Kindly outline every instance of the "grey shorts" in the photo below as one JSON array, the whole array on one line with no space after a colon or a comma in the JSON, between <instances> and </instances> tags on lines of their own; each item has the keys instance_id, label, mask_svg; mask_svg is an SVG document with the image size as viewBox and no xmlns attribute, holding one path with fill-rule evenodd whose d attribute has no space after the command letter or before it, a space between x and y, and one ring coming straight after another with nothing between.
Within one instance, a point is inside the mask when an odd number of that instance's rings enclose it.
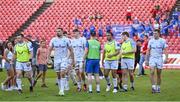
<instances>
[{"instance_id":1,"label":"grey shorts","mask_svg":"<svg viewBox=\"0 0 180 102\"><path fill-rule=\"evenodd\" d=\"M108 69L117 70L118 68L118 61L114 60L115 61L106 61L105 59L104 65L104 69Z\"/></svg>"},{"instance_id":2,"label":"grey shorts","mask_svg":"<svg viewBox=\"0 0 180 102\"><path fill-rule=\"evenodd\" d=\"M149 64L150 68L154 68L163 69L163 58L161 57L156 58L150 57L149 62Z\"/></svg>"},{"instance_id":3,"label":"grey shorts","mask_svg":"<svg viewBox=\"0 0 180 102\"><path fill-rule=\"evenodd\" d=\"M122 58L121 61L121 69L125 69L134 70L135 59Z\"/></svg>"}]
</instances>

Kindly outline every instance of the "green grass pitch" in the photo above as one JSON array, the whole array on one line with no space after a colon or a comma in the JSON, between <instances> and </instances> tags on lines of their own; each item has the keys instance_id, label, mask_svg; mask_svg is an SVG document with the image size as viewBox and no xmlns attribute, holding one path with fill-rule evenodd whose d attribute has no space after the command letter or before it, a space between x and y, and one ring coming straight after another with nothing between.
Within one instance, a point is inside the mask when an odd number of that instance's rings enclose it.
<instances>
[{"instance_id":1,"label":"green grass pitch","mask_svg":"<svg viewBox=\"0 0 180 102\"><path fill-rule=\"evenodd\" d=\"M151 91L151 87L149 77L149 75L141 77L136 77L135 80L135 91L129 91L126 93L119 92L115 94L112 93L112 91L108 92L105 92L106 84L105 80L101 80L101 92L102 93L98 94L95 92L95 83L93 87L94 88L94 92L91 94L86 93L88 92L77 92L76 87L72 85L72 82L70 82L70 91L66 91L64 96L58 96L58 88L55 84L56 75L54 71L52 69L48 69L47 77L46 81L48 86L48 88L42 88L40 87L41 83L39 82L42 80L39 80L35 88L34 87L34 92L32 93L29 92L29 84L27 80L28 79L23 79L23 94L19 95L17 91L7 92L0 90L0 101L121 101L119 100L126 101L176 101L180 100L180 70L163 70L162 78L161 93L159 94L152 94ZM0 82L1 82L5 79L6 75L6 71L2 72L0 72ZM149 70L146 70L146 73L149 73Z\"/></svg>"}]
</instances>

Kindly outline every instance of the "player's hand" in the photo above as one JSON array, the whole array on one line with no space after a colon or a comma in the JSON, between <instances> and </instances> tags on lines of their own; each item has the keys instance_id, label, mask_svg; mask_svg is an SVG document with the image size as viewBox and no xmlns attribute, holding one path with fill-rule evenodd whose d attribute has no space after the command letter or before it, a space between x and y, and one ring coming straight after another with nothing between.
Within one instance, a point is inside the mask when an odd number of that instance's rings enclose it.
<instances>
[{"instance_id":1,"label":"player's hand","mask_svg":"<svg viewBox=\"0 0 180 102\"><path fill-rule=\"evenodd\" d=\"M12 61L10 61L10 64L14 64L14 62Z\"/></svg>"},{"instance_id":2,"label":"player's hand","mask_svg":"<svg viewBox=\"0 0 180 102\"><path fill-rule=\"evenodd\" d=\"M28 67L31 66L31 62L27 62L27 65Z\"/></svg>"},{"instance_id":3,"label":"player's hand","mask_svg":"<svg viewBox=\"0 0 180 102\"><path fill-rule=\"evenodd\" d=\"M111 58L114 56L110 54L106 57Z\"/></svg>"},{"instance_id":4,"label":"player's hand","mask_svg":"<svg viewBox=\"0 0 180 102\"><path fill-rule=\"evenodd\" d=\"M51 64L49 62L49 58L47 58L46 61L47 64Z\"/></svg>"},{"instance_id":5,"label":"player's hand","mask_svg":"<svg viewBox=\"0 0 180 102\"><path fill-rule=\"evenodd\" d=\"M122 55L127 53L122 51L121 53Z\"/></svg>"},{"instance_id":6,"label":"player's hand","mask_svg":"<svg viewBox=\"0 0 180 102\"><path fill-rule=\"evenodd\" d=\"M72 65L71 63L72 67L75 67L75 62L76 61L72 60Z\"/></svg>"},{"instance_id":7,"label":"player's hand","mask_svg":"<svg viewBox=\"0 0 180 102\"><path fill-rule=\"evenodd\" d=\"M100 62L102 63L102 67L104 68L104 61Z\"/></svg>"},{"instance_id":8,"label":"player's hand","mask_svg":"<svg viewBox=\"0 0 180 102\"><path fill-rule=\"evenodd\" d=\"M148 66L149 66L149 62L147 61L145 61L145 65Z\"/></svg>"}]
</instances>

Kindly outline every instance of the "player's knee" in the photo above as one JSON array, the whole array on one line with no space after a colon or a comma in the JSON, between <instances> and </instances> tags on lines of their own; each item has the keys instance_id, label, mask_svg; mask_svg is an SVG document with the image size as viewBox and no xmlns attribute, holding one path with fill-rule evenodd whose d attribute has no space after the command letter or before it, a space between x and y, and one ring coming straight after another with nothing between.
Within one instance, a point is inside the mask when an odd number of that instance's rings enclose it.
<instances>
[{"instance_id":1,"label":"player's knee","mask_svg":"<svg viewBox=\"0 0 180 102\"><path fill-rule=\"evenodd\" d=\"M108 77L108 73L104 73L104 76L107 77Z\"/></svg>"},{"instance_id":2,"label":"player's knee","mask_svg":"<svg viewBox=\"0 0 180 102\"><path fill-rule=\"evenodd\" d=\"M113 78L117 78L117 74L114 72L112 72L112 76Z\"/></svg>"},{"instance_id":3,"label":"player's knee","mask_svg":"<svg viewBox=\"0 0 180 102\"><path fill-rule=\"evenodd\" d=\"M17 73L16 76L16 78L21 78L22 75L19 73Z\"/></svg>"},{"instance_id":4,"label":"player's knee","mask_svg":"<svg viewBox=\"0 0 180 102\"><path fill-rule=\"evenodd\" d=\"M25 77L30 78L32 78L32 75L29 73L28 72L25 76Z\"/></svg>"}]
</instances>

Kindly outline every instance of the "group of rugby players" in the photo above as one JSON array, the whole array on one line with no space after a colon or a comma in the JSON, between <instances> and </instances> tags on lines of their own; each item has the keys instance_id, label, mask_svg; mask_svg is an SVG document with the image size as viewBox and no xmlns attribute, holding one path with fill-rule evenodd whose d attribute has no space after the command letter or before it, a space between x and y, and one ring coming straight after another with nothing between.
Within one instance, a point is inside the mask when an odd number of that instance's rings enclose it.
<instances>
[{"instance_id":1,"label":"group of rugby players","mask_svg":"<svg viewBox=\"0 0 180 102\"><path fill-rule=\"evenodd\" d=\"M113 88L113 93L117 93L119 90L123 92L128 92L128 74L130 77L130 90L135 90L134 81L134 67L135 59L136 45L135 40L131 39L128 32L123 32L121 35L122 41L121 43L115 40L111 31L106 31L107 42L104 43L104 48L102 48L97 36L96 37L96 32L90 32L91 38L87 40L83 37L78 29L74 29L73 32L72 38L69 38L62 28L56 28L57 35L53 38L52 38L49 44L49 48L46 47L46 40L42 39L40 42L40 47L37 51L36 58L39 72L34 79L32 76L32 68L33 48L28 40L24 40L24 35L20 34L16 37L14 48L12 42L8 42L4 53L5 65L6 70L7 68L8 76L1 85L2 90L18 90L19 93L22 93L22 83L21 79L24 72L25 72L24 77L27 77L30 84L30 91L32 92L36 84L38 79L42 76L42 87L47 87L45 81L46 74L47 68L47 63L50 59L50 56L53 50L54 52L54 69L57 75L57 82L59 89L59 95L64 96L64 90L69 90L69 76L72 76L73 81L76 80L75 75L77 76L77 90L81 91L83 86L84 90L89 93L93 93L92 82L93 81L92 76L96 77L95 78L96 84L96 92L100 94L100 81L99 76L100 64L104 70L104 76L107 83L106 92L110 91L112 85L110 80L111 78L109 74L111 72L112 76ZM163 67L163 52L166 55L165 62L167 61L167 54L166 50L167 46L165 40L160 37L160 31L155 29L153 33L153 37L148 42L148 48L146 52L145 59L145 64L150 67L150 76L152 87L152 93L160 93L161 76L161 72ZM155 70L157 70L157 80L155 80ZM87 76L87 83L85 80L85 76ZM72 73L75 69L76 74Z\"/></svg>"}]
</instances>

